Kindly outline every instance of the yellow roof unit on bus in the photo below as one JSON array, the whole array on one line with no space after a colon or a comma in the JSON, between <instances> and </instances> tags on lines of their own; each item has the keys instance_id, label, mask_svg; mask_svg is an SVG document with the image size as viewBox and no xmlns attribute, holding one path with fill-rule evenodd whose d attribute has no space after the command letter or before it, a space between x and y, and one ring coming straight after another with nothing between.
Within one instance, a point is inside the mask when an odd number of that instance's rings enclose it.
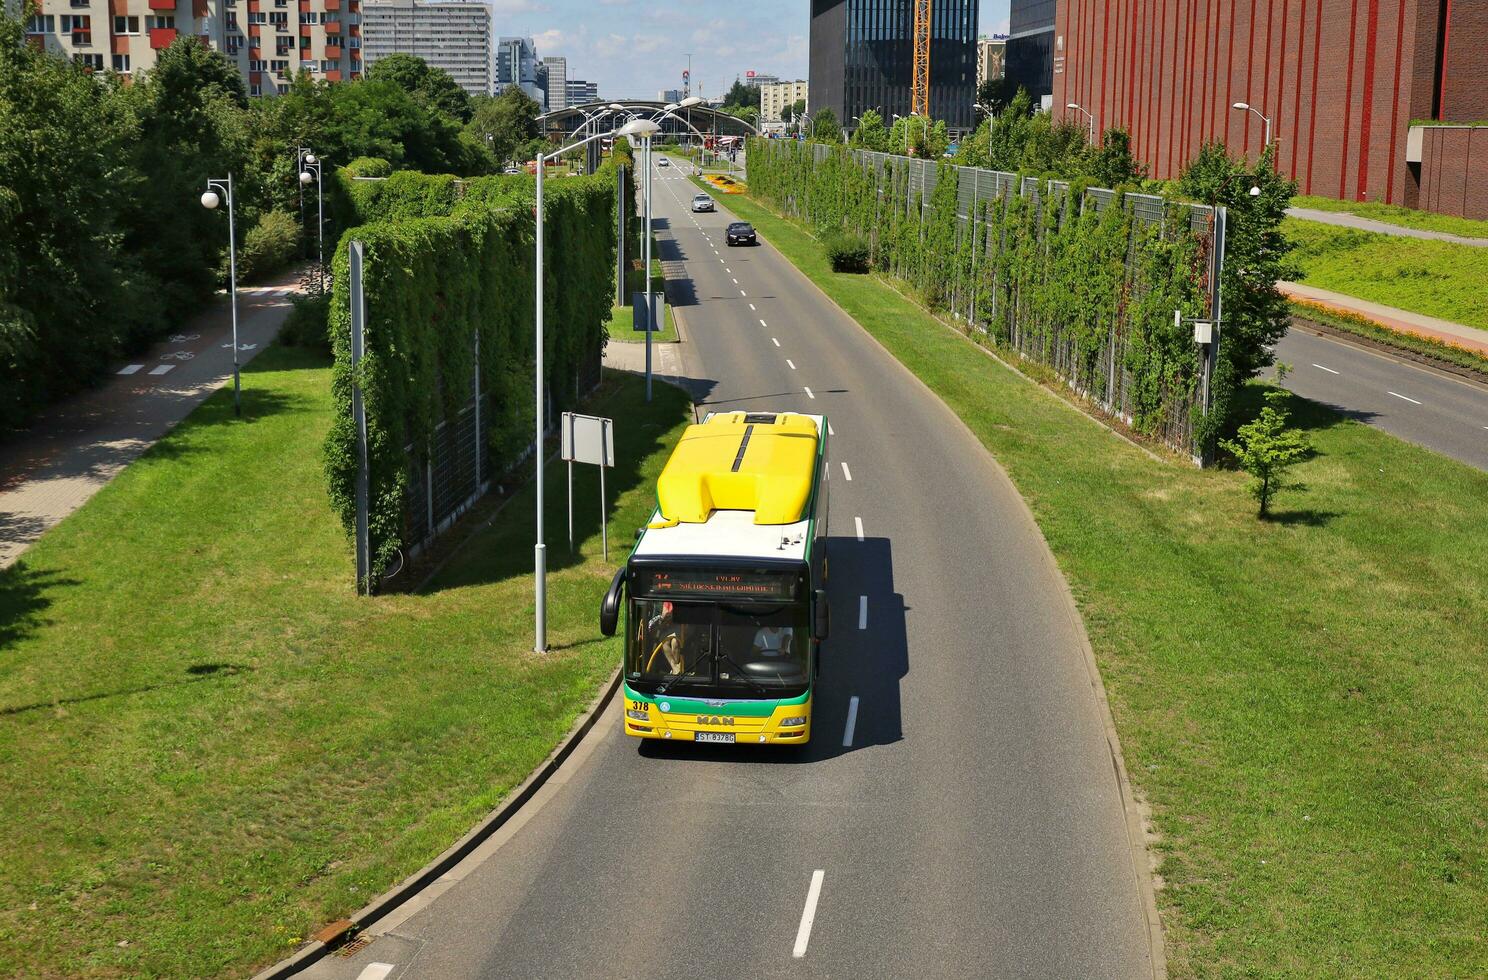
<instances>
[{"instance_id":1,"label":"yellow roof unit on bus","mask_svg":"<svg viewBox=\"0 0 1488 980\"><path fill-rule=\"evenodd\" d=\"M802 415L734 412L714 415L703 423L687 427L658 481L658 502L662 515L668 522L705 523L714 510L753 511L755 525L791 524L800 521L811 494L818 447L818 431L813 417Z\"/></svg>"}]
</instances>

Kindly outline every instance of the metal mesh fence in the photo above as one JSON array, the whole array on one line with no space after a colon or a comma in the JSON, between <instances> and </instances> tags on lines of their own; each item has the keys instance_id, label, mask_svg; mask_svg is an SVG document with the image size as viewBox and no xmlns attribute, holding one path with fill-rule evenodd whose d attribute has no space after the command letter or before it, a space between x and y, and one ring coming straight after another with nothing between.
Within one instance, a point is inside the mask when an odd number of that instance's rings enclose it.
<instances>
[{"instance_id":1,"label":"metal mesh fence","mask_svg":"<svg viewBox=\"0 0 1488 980\"><path fill-rule=\"evenodd\" d=\"M1148 405L1155 399L1160 408L1144 412L1143 429L1172 448L1197 455L1193 419L1204 411L1204 386L1197 381L1205 355L1193 356L1188 370L1165 372L1160 379L1135 377L1132 368L1135 329L1130 312L1146 298L1146 279L1140 274L1141 242L1149 234L1165 235L1171 227L1195 237L1202 262L1198 286L1205 299L1200 316L1214 317L1216 300L1214 286L1222 269L1222 256L1212 248L1216 214L1209 206L1170 201L1158 196L1088 188L1078 201L1070 201L1070 184L980 168L950 167L956 178L955 247L959 259L950 265L949 281L929 284L949 312L991 342L993 321L1001 325L996 341L1018 357L1051 368L1069 387L1128 423L1133 422L1139 383ZM1113 316L1096 352L1083 350L1069 325L1032 310L1015 291L1010 300L992 268L996 258L1017 244L987 234L989 208L1006 207L1013 194L1026 199L1040 212L1049 205L1065 208L1060 221L1067 220L1072 208L1102 213L1118 202L1131 216L1118 316ZM818 168L840 151L872 176L873 189L881 202L893 205L912 223L918 220L921 240L933 216L931 203L943 171L935 161L809 143L804 148ZM797 189L784 203L787 211L814 224L823 216L813 213L811 194ZM801 152L776 141L764 141L759 149L772 153ZM915 270L895 268L890 272L911 279Z\"/></svg>"}]
</instances>

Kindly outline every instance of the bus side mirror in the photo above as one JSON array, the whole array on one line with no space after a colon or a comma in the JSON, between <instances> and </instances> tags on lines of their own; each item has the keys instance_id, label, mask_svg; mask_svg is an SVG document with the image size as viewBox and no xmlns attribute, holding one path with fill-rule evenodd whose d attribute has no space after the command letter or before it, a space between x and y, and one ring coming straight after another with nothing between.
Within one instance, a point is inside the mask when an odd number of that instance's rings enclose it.
<instances>
[{"instance_id":1,"label":"bus side mirror","mask_svg":"<svg viewBox=\"0 0 1488 980\"><path fill-rule=\"evenodd\" d=\"M616 573L601 605L600 616L600 629L602 634L606 636L613 636L616 631L620 609L622 593L628 569L621 567Z\"/></svg>"},{"instance_id":2,"label":"bus side mirror","mask_svg":"<svg viewBox=\"0 0 1488 980\"><path fill-rule=\"evenodd\" d=\"M830 629L830 612L825 590L816 590L815 595L815 609L814 638L819 641L827 639Z\"/></svg>"}]
</instances>

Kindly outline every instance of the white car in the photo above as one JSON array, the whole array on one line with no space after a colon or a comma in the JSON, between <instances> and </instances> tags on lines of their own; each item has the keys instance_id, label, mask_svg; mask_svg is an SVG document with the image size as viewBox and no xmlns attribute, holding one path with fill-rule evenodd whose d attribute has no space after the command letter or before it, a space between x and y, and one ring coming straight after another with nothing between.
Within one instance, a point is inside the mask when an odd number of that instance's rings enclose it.
<instances>
[{"instance_id":1,"label":"white car","mask_svg":"<svg viewBox=\"0 0 1488 980\"><path fill-rule=\"evenodd\" d=\"M669 158L665 156L662 156L657 159L657 167L670 167L670 162Z\"/></svg>"},{"instance_id":2,"label":"white car","mask_svg":"<svg viewBox=\"0 0 1488 980\"><path fill-rule=\"evenodd\" d=\"M715 211L715 205L713 200L708 194L698 194L692 199L691 208L692 212L696 213L701 212L711 212Z\"/></svg>"}]
</instances>

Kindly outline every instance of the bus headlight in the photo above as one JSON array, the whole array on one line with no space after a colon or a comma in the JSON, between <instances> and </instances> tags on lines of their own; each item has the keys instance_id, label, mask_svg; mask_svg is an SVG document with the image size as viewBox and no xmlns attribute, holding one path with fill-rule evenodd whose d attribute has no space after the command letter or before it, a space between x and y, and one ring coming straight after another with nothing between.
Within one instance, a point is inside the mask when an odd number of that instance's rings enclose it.
<instances>
[{"instance_id":1,"label":"bus headlight","mask_svg":"<svg viewBox=\"0 0 1488 980\"><path fill-rule=\"evenodd\" d=\"M627 709L626 714L629 718L642 721L649 720L649 713L645 710L631 709Z\"/></svg>"},{"instance_id":2,"label":"bus headlight","mask_svg":"<svg viewBox=\"0 0 1488 980\"><path fill-rule=\"evenodd\" d=\"M808 717L802 716L783 718L780 723L780 727L796 727L805 725Z\"/></svg>"}]
</instances>

